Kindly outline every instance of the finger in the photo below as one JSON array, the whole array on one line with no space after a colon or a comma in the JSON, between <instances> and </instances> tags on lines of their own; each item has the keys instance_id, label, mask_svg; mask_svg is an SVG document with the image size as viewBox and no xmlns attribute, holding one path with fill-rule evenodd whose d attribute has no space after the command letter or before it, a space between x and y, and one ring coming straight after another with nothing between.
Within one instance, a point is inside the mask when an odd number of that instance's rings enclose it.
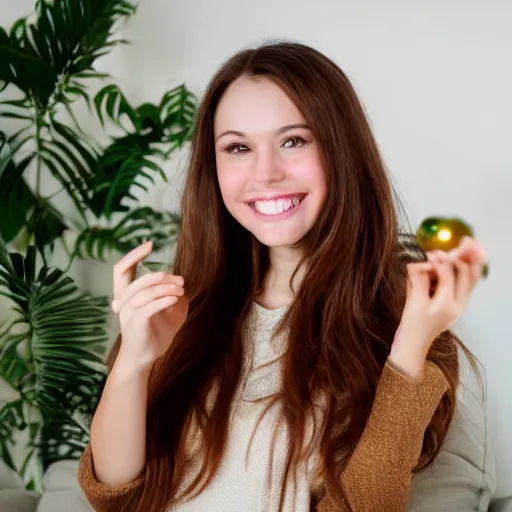
<instances>
[{"instance_id":1,"label":"finger","mask_svg":"<svg viewBox=\"0 0 512 512\"><path fill-rule=\"evenodd\" d=\"M433 295L437 286L438 278L437 272L435 264L441 263L444 259L444 252L440 250L436 250L427 252L427 260L433 265L430 274L430 295Z\"/></svg>"},{"instance_id":2,"label":"finger","mask_svg":"<svg viewBox=\"0 0 512 512\"><path fill-rule=\"evenodd\" d=\"M159 284L174 284L179 288L183 289L184 281L183 277L164 272L152 272L142 276L134 281L124 290L122 294L113 300L112 305L113 312L118 312L122 304L128 300L142 289Z\"/></svg>"},{"instance_id":3,"label":"finger","mask_svg":"<svg viewBox=\"0 0 512 512\"><path fill-rule=\"evenodd\" d=\"M441 262L435 264L435 268L437 275L437 284L432 297L435 302L442 303L455 300L455 268L451 260L448 255L443 253L443 256L440 256Z\"/></svg>"},{"instance_id":4,"label":"finger","mask_svg":"<svg viewBox=\"0 0 512 512\"><path fill-rule=\"evenodd\" d=\"M468 236L464 236L461 240L456 250L461 253L469 250L471 251L476 241L473 237Z\"/></svg>"},{"instance_id":5,"label":"finger","mask_svg":"<svg viewBox=\"0 0 512 512\"><path fill-rule=\"evenodd\" d=\"M156 285L145 288L134 294L119 304L118 309L120 311L126 309L132 312L144 306L148 303L166 296L173 296L177 298L184 295L184 289L173 284L165 283L164 284Z\"/></svg>"},{"instance_id":6,"label":"finger","mask_svg":"<svg viewBox=\"0 0 512 512\"><path fill-rule=\"evenodd\" d=\"M409 285L409 294L419 295L427 298L430 285L430 274L432 271L432 264L428 262L422 262L418 263L412 263L408 265Z\"/></svg>"},{"instance_id":7,"label":"finger","mask_svg":"<svg viewBox=\"0 0 512 512\"><path fill-rule=\"evenodd\" d=\"M431 262L427 261L422 261L420 262L415 262L407 264L407 268L410 275L411 272L415 273L420 272L429 271L433 269L433 266Z\"/></svg>"},{"instance_id":8,"label":"finger","mask_svg":"<svg viewBox=\"0 0 512 512\"><path fill-rule=\"evenodd\" d=\"M456 259L452 262L456 269L455 292L455 300L465 306L472 288L474 283L471 277L471 267L465 262L459 259Z\"/></svg>"},{"instance_id":9,"label":"finger","mask_svg":"<svg viewBox=\"0 0 512 512\"><path fill-rule=\"evenodd\" d=\"M454 251L458 258L470 264L474 264L478 263L482 265L487 261L487 255L482 245L474 239L470 237L464 237L461 243L458 248Z\"/></svg>"},{"instance_id":10,"label":"finger","mask_svg":"<svg viewBox=\"0 0 512 512\"><path fill-rule=\"evenodd\" d=\"M431 265L432 267L429 273L430 278L430 282L429 293L432 297L437 287L438 277L435 263L436 264L443 261L445 257L444 251L438 250L426 252L427 260Z\"/></svg>"},{"instance_id":11,"label":"finger","mask_svg":"<svg viewBox=\"0 0 512 512\"><path fill-rule=\"evenodd\" d=\"M148 319L158 313L175 305L178 299L177 297L171 297L163 297L149 303L143 307L140 311L143 316Z\"/></svg>"},{"instance_id":12,"label":"finger","mask_svg":"<svg viewBox=\"0 0 512 512\"><path fill-rule=\"evenodd\" d=\"M482 265L477 263L475 264L470 265L470 271L471 279L473 283L473 285L477 283L483 276L484 278L484 265Z\"/></svg>"},{"instance_id":13,"label":"finger","mask_svg":"<svg viewBox=\"0 0 512 512\"><path fill-rule=\"evenodd\" d=\"M470 272L473 282L476 283L480 278L484 277L484 268L488 260L486 252L481 244L474 239L469 237L465 237L458 248L454 251L456 257L464 261L470 265Z\"/></svg>"},{"instance_id":14,"label":"finger","mask_svg":"<svg viewBox=\"0 0 512 512\"><path fill-rule=\"evenodd\" d=\"M430 251L426 253L427 257L427 260L432 263L439 263L445 260L446 253L444 251L438 250L433 250L435 251Z\"/></svg>"},{"instance_id":15,"label":"finger","mask_svg":"<svg viewBox=\"0 0 512 512\"><path fill-rule=\"evenodd\" d=\"M125 256L114 265L113 274L113 292L114 298L121 296L124 291L134 279L136 265L147 257L151 253L152 247L152 242L150 241L140 245L126 254Z\"/></svg>"}]
</instances>

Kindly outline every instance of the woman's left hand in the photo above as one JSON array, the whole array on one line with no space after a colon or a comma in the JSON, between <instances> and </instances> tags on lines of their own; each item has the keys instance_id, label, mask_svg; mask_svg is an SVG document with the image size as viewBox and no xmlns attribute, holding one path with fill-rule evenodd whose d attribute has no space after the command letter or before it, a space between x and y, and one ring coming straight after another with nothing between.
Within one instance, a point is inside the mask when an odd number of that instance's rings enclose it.
<instances>
[{"instance_id":1,"label":"woman's left hand","mask_svg":"<svg viewBox=\"0 0 512 512\"><path fill-rule=\"evenodd\" d=\"M486 258L486 254L481 245L472 238L465 237L458 248L449 252L435 251L427 254L429 261L409 264L408 269L409 276L406 302L399 327L396 333L389 358L392 365L410 377L421 379L427 355L434 340L444 331L450 328L461 316L469 299L472 289L481 277Z\"/></svg>"}]
</instances>

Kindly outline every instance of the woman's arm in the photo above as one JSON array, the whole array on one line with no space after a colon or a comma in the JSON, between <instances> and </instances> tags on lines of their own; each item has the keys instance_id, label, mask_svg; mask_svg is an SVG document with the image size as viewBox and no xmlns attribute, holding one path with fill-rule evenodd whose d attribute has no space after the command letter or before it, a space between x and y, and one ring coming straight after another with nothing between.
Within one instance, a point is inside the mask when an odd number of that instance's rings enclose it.
<instances>
[{"instance_id":1,"label":"woman's arm","mask_svg":"<svg viewBox=\"0 0 512 512\"><path fill-rule=\"evenodd\" d=\"M145 466L146 450L146 412L149 369L131 368L118 358L107 380L103 394L92 423L90 442L81 459L78 476L80 484L87 498L97 512L119 510L120 504L137 487L142 483L141 474Z\"/></svg>"},{"instance_id":2,"label":"woman's arm","mask_svg":"<svg viewBox=\"0 0 512 512\"><path fill-rule=\"evenodd\" d=\"M148 384L150 369L124 366L119 358L109 376L91 426L90 442L94 461L95 472L100 481L112 487L120 486L132 481L140 475L145 465L146 459L146 423Z\"/></svg>"},{"instance_id":3,"label":"woman's arm","mask_svg":"<svg viewBox=\"0 0 512 512\"><path fill-rule=\"evenodd\" d=\"M439 367L426 359L433 342L459 318L463 311L473 288L480 278L486 257L480 245L474 240L467 238L457 249L446 253L438 251L426 254L429 261L409 264L406 302L388 360L378 384L373 407L363 434L342 476L341 482L348 502L344 510L358 512L382 511L391 512L403 512L408 502L413 470L419 459L426 429L448 387L448 382ZM333 512L337 509L326 496L317 507L317 512Z\"/></svg>"},{"instance_id":4,"label":"woman's arm","mask_svg":"<svg viewBox=\"0 0 512 512\"><path fill-rule=\"evenodd\" d=\"M119 314L121 333L111 353L108 366L112 368L92 423L90 443L82 456L79 472L79 481L87 498L97 512L119 512L122 504L128 501L132 505L136 498L132 493L143 484L142 474L146 464L146 426L149 377L156 362L169 348L177 332L183 324L188 313L188 300L185 295L183 278L164 272L150 273L134 280L136 265L146 258L152 250L152 244L148 242L130 251L114 266L112 311Z\"/></svg>"},{"instance_id":5,"label":"woman's arm","mask_svg":"<svg viewBox=\"0 0 512 512\"><path fill-rule=\"evenodd\" d=\"M118 487L110 487L100 482L97 478L95 473L90 443L84 451L81 458L78 473L78 481L88 501L95 512L118 512L122 510L128 510L124 507L129 504L132 506L135 505L134 495L144 486L144 478L142 475L133 481L125 485Z\"/></svg>"},{"instance_id":6,"label":"woman's arm","mask_svg":"<svg viewBox=\"0 0 512 512\"><path fill-rule=\"evenodd\" d=\"M410 379L395 369L388 362L385 366L377 388L374 404L367 424L360 441L343 474L341 482L348 502L343 510L338 508L327 495L316 506L316 512L373 512L382 510L388 512L403 512L408 502L413 470L420 456L425 431L442 397L449 387L441 370L431 362L426 363L423 378L420 382Z\"/></svg>"}]
</instances>

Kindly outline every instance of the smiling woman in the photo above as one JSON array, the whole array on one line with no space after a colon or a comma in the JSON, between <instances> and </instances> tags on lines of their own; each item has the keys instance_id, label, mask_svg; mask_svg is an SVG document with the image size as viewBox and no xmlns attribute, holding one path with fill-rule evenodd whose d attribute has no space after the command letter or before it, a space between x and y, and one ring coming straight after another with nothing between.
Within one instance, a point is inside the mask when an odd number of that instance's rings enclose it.
<instances>
[{"instance_id":1,"label":"smiling woman","mask_svg":"<svg viewBox=\"0 0 512 512\"><path fill-rule=\"evenodd\" d=\"M275 81L262 77L241 76L228 87L220 102L215 115L216 152L217 174L223 201L227 209L239 223L252 233L263 244L269 246L293 246L309 232L318 217L326 196L326 180L315 136L298 107Z\"/></svg>"},{"instance_id":2,"label":"smiling woman","mask_svg":"<svg viewBox=\"0 0 512 512\"><path fill-rule=\"evenodd\" d=\"M473 239L447 253L429 254L426 262L405 264L402 260L391 186L360 102L344 73L331 60L305 45L282 43L240 52L223 65L210 83L200 108L182 203L182 223L174 273L147 275L132 282L134 266L152 251L148 243L127 254L114 268L114 311L120 315L121 335L111 357L111 372L91 428L91 443L82 457L79 480L96 511L179 512L213 511L290 512L402 512L408 503L413 473L428 466L436 457L453 417L459 373L456 338L447 329L462 312L481 271L485 254Z\"/></svg>"}]
</instances>

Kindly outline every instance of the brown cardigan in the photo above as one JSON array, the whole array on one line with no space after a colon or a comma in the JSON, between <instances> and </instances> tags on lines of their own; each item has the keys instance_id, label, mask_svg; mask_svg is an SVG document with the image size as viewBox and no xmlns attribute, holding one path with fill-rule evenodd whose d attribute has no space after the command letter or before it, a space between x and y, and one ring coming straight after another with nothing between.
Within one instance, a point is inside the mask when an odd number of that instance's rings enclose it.
<instances>
[{"instance_id":1,"label":"brown cardigan","mask_svg":"<svg viewBox=\"0 0 512 512\"><path fill-rule=\"evenodd\" d=\"M319 512L404 512L408 502L413 470L420 455L425 431L442 397L449 387L440 369L431 362L427 362L422 382L413 382L394 369L389 363L385 365L377 389L373 408L361 439L342 476L342 484L349 504L341 509L336 507L328 496L323 497L313 510ZM135 489L144 485L144 476L118 488L108 487L97 480L94 471L91 449L88 445L81 458L78 474L79 482L87 498L96 512L117 512L128 503Z\"/></svg>"}]
</instances>

